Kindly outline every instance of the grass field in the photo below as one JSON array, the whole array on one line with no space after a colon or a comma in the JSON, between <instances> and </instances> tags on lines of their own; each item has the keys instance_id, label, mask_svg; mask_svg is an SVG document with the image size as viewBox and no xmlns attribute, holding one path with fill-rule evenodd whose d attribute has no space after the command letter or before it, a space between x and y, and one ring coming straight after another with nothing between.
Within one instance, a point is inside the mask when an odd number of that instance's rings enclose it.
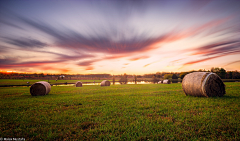
<instances>
[{"instance_id":1,"label":"grass field","mask_svg":"<svg viewBox=\"0 0 240 141\"><path fill-rule=\"evenodd\" d=\"M27 85L27 83L28 81L30 86L31 85L35 83L36 82L40 81L44 81L48 82L48 80L41 80L27 79L23 80L17 79L0 79L0 86L3 85ZM101 82L104 80L56 80L58 81L54 80L49 80L50 85L51 84L60 83L66 83L64 82L71 83L76 83L77 81L86 82L93 82L93 81L97 82Z\"/></svg>"},{"instance_id":2,"label":"grass field","mask_svg":"<svg viewBox=\"0 0 240 141\"><path fill-rule=\"evenodd\" d=\"M108 87L93 86L75 87L53 86L49 95L34 97L29 94L29 87L0 87L0 106L1 120L0 137L23 138L27 140L127 140L200 140L240 140L240 82L232 83L226 83L226 95L222 97L218 97L210 98L185 96L180 84L175 84L165 85L161 84L135 85L112 85Z\"/></svg>"}]
</instances>

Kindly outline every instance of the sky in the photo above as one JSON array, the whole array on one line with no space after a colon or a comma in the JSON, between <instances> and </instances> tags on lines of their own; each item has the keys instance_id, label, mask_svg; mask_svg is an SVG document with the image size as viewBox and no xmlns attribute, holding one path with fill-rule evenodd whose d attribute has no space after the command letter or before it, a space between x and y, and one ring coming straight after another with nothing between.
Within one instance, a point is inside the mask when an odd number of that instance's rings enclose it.
<instances>
[{"instance_id":1,"label":"sky","mask_svg":"<svg viewBox=\"0 0 240 141\"><path fill-rule=\"evenodd\" d=\"M32 73L47 73L90 74L98 73L119 74L141 74L161 72L179 72L203 69L209 70L213 67L221 67L229 71L237 70L240 71L240 0L234 0L138 0L83 0L79 1L75 0L50 1L46 0L37 1L31 0L0 0L0 71L8 71Z\"/></svg>"}]
</instances>

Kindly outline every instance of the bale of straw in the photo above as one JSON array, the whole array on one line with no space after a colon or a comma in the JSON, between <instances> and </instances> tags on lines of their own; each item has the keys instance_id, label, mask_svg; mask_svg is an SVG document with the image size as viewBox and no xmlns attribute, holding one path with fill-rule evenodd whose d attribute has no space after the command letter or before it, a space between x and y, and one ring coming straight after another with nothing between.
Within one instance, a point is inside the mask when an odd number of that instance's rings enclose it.
<instances>
[{"instance_id":1,"label":"bale of straw","mask_svg":"<svg viewBox=\"0 0 240 141\"><path fill-rule=\"evenodd\" d=\"M110 82L106 80L104 80L101 82L101 86L110 86Z\"/></svg>"},{"instance_id":2,"label":"bale of straw","mask_svg":"<svg viewBox=\"0 0 240 141\"><path fill-rule=\"evenodd\" d=\"M41 96L46 95L50 92L51 88L51 86L48 82L42 81L38 81L40 82L37 82L32 85L31 84L30 91L31 95L34 96Z\"/></svg>"},{"instance_id":3,"label":"bale of straw","mask_svg":"<svg viewBox=\"0 0 240 141\"><path fill-rule=\"evenodd\" d=\"M77 81L75 84L76 87L82 87L82 82L81 81Z\"/></svg>"},{"instance_id":4,"label":"bale of straw","mask_svg":"<svg viewBox=\"0 0 240 141\"><path fill-rule=\"evenodd\" d=\"M225 90L225 86L223 82L219 76L217 74L209 72L194 72L188 74L183 78L182 85L183 91L184 91L186 95L196 96L203 97L207 97L222 96L226 93Z\"/></svg>"},{"instance_id":5,"label":"bale of straw","mask_svg":"<svg viewBox=\"0 0 240 141\"><path fill-rule=\"evenodd\" d=\"M165 81L164 79L162 83L165 84L171 84L171 81L167 79Z\"/></svg>"}]
</instances>

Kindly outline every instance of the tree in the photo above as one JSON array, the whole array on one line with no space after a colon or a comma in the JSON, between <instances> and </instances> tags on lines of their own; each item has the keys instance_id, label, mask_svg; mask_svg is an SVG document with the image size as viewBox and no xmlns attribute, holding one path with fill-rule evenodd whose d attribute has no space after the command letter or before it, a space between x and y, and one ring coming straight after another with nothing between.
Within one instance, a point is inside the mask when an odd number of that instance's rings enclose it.
<instances>
[{"instance_id":1,"label":"tree","mask_svg":"<svg viewBox=\"0 0 240 141\"><path fill-rule=\"evenodd\" d=\"M125 72L123 76L121 75L120 81L119 79L120 84L127 84L128 80L127 78L127 74Z\"/></svg>"},{"instance_id":2,"label":"tree","mask_svg":"<svg viewBox=\"0 0 240 141\"><path fill-rule=\"evenodd\" d=\"M240 79L240 74L237 70L235 71L234 71L232 75L233 75L233 79Z\"/></svg>"},{"instance_id":3,"label":"tree","mask_svg":"<svg viewBox=\"0 0 240 141\"><path fill-rule=\"evenodd\" d=\"M153 75L152 80L154 84L157 82L158 82L158 80L155 75L154 77Z\"/></svg>"},{"instance_id":4,"label":"tree","mask_svg":"<svg viewBox=\"0 0 240 141\"><path fill-rule=\"evenodd\" d=\"M137 77L138 76L134 75L134 81L136 85L137 83Z\"/></svg>"},{"instance_id":5,"label":"tree","mask_svg":"<svg viewBox=\"0 0 240 141\"><path fill-rule=\"evenodd\" d=\"M161 78L162 77L162 73L158 72L157 71L156 76L157 78Z\"/></svg>"},{"instance_id":6,"label":"tree","mask_svg":"<svg viewBox=\"0 0 240 141\"><path fill-rule=\"evenodd\" d=\"M164 79L171 79L172 78L172 74L165 74L164 77Z\"/></svg>"},{"instance_id":7,"label":"tree","mask_svg":"<svg viewBox=\"0 0 240 141\"><path fill-rule=\"evenodd\" d=\"M223 68L216 68L212 67L211 70L211 72L213 72L217 74L220 78L225 79L226 74L226 70Z\"/></svg>"},{"instance_id":8,"label":"tree","mask_svg":"<svg viewBox=\"0 0 240 141\"><path fill-rule=\"evenodd\" d=\"M113 85L115 85L115 77L114 74L112 80L113 78Z\"/></svg>"},{"instance_id":9,"label":"tree","mask_svg":"<svg viewBox=\"0 0 240 141\"><path fill-rule=\"evenodd\" d=\"M182 80L187 73L188 75L188 72L181 72L179 76Z\"/></svg>"},{"instance_id":10,"label":"tree","mask_svg":"<svg viewBox=\"0 0 240 141\"><path fill-rule=\"evenodd\" d=\"M172 77L172 79L178 79L177 75L175 74L173 74Z\"/></svg>"},{"instance_id":11,"label":"tree","mask_svg":"<svg viewBox=\"0 0 240 141\"><path fill-rule=\"evenodd\" d=\"M226 74L226 70L222 68L220 68L218 76L219 74L220 78L225 79Z\"/></svg>"},{"instance_id":12,"label":"tree","mask_svg":"<svg viewBox=\"0 0 240 141\"><path fill-rule=\"evenodd\" d=\"M229 73L229 79L232 79L233 77L233 72L231 70Z\"/></svg>"}]
</instances>

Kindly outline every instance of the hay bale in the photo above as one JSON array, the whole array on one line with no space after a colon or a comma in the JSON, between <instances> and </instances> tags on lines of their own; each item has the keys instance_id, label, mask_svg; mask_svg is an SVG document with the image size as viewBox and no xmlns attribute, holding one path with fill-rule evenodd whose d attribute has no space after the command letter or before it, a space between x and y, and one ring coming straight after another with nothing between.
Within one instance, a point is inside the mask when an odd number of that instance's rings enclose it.
<instances>
[{"instance_id":1,"label":"hay bale","mask_svg":"<svg viewBox=\"0 0 240 141\"><path fill-rule=\"evenodd\" d=\"M159 84L163 83L163 80L161 80L157 83Z\"/></svg>"},{"instance_id":2,"label":"hay bale","mask_svg":"<svg viewBox=\"0 0 240 141\"><path fill-rule=\"evenodd\" d=\"M183 91L184 91L186 95L196 96L203 97L205 96L206 97L223 96L226 92L225 91L225 86L222 80L221 79L217 74L208 72L194 72L189 74L188 74L183 78L182 85Z\"/></svg>"},{"instance_id":3,"label":"hay bale","mask_svg":"<svg viewBox=\"0 0 240 141\"><path fill-rule=\"evenodd\" d=\"M165 81L164 79L162 83L165 84L171 84L171 81L167 79Z\"/></svg>"},{"instance_id":4,"label":"hay bale","mask_svg":"<svg viewBox=\"0 0 240 141\"><path fill-rule=\"evenodd\" d=\"M101 86L110 86L110 82L106 80L104 80L101 82Z\"/></svg>"},{"instance_id":5,"label":"hay bale","mask_svg":"<svg viewBox=\"0 0 240 141\"><path fill-rule=\"evenodd\" d=\"M31 95L34 96L39 96L46 95L50 92L51 88L51 85L47 82L43 81L38 81L40 82L37 82L32 85L31 84L30 91Z\"/></svg>"},{"instance_id":6,"label":"hay bale","mask_svg":"<svg viewBox=\"0 0 240 141\"><path fill-rule=\"evenodd\" d=\"M78 81L75 83L76 88L77 87L82 87L82 82Z\"/></svg>"}]
</instances>

